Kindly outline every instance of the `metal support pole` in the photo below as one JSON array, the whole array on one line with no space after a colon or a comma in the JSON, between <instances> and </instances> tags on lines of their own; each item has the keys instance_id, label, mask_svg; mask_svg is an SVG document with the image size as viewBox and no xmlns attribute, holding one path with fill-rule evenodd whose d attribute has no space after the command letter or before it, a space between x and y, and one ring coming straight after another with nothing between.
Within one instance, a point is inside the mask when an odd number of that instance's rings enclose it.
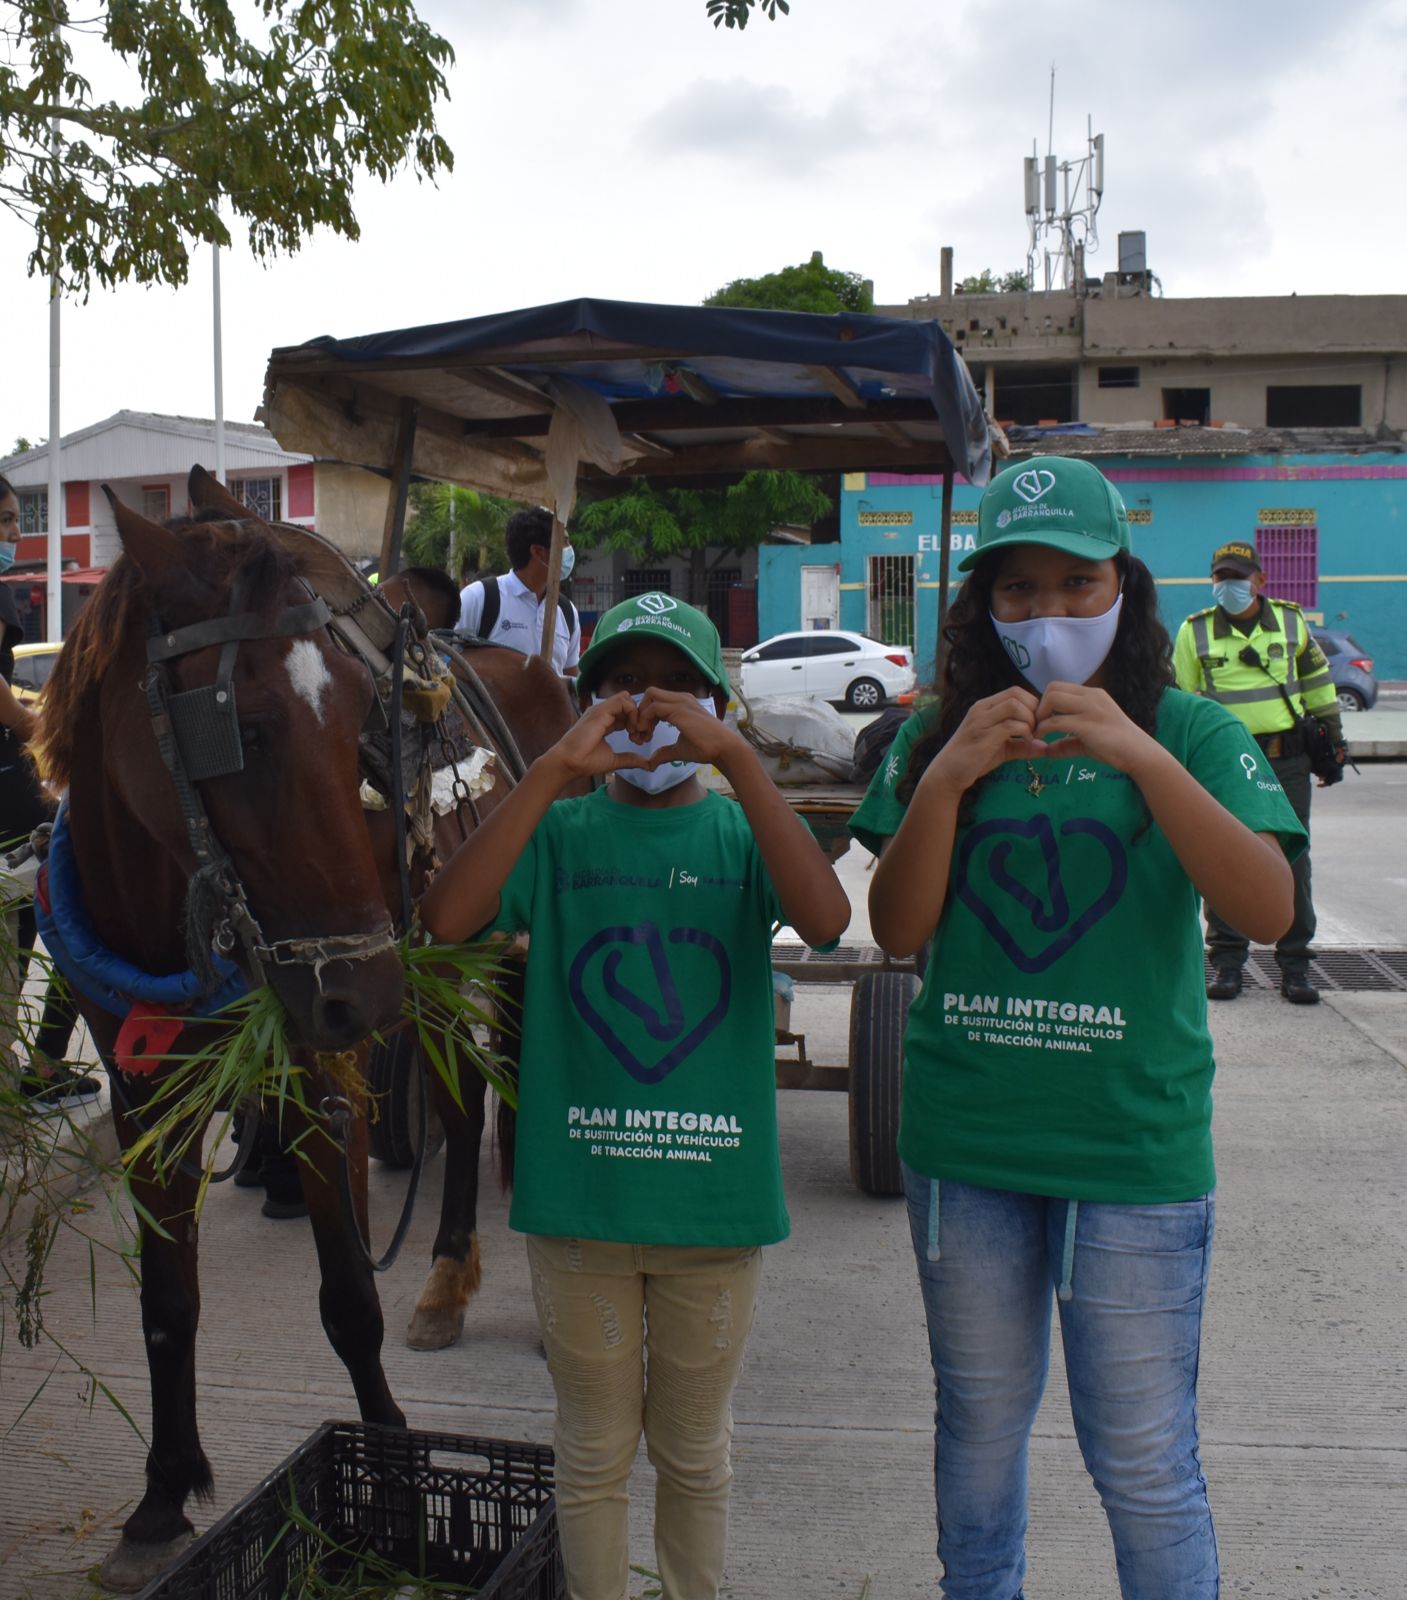
<instances>
[{"instance_id":1,"label":"metal support pole","mask_svg":"<svg viewBox=\"0 0 1407 1600\"><path fill-rule=\"evenodd\" d=\"M58 245L54 243L55 264L50 280L50 373L47 506L46 637L49 642L60 642L63 637L62 588L61 583L64 512L61 467L61 395L60 282L58 274ZM53 162L56 176L58 171L58 131L55 123L52 135Z\"/></svg>"},{"instance_id":2,"label":"metal support pole","mask_svg":"<svg viewBox=\"0 0 1407 1600\"><path fill-rule=\"evenodd\" d=\"M951 551L952 505L953 491L953 468L947 465L942 472L940 531L938 643L935 661L942 648L942 634L947 614Z\"/></svg>"},{"instance_id":3,"label":"metal support pole","mask_svg":"<svg viewBox=\"0 0 1407 1600\"><path fill-rule=\"evenodd\" d=\"M227 486L226 468L223 391L222 333L221 281L220 272L220 246L212 241L213 289L213 365L214 387L214 438L215 476L222 486Z\"/></svg>"}]
</instances>

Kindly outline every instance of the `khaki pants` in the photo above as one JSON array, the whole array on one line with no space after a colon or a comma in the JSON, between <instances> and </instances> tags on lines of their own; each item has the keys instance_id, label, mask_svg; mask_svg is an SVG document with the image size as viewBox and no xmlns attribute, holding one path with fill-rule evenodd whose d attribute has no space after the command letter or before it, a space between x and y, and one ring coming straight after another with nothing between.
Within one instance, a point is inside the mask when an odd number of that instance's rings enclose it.
<instances>
[{"instance_id":1,"label":"khaki pants","mask_svg":"<svg viewBox=\"0 0 1407 1600\"><path fill-rule=\"evenodd\" d=\"M628 1481L642 1430L656 1475L655 1547L664 1600L713 1600L718 1594L725 1552L730 1484L731 1401L752 1322L761 1266L761 1250L638 1245L529 1235L527 1246L537 1311L557 1398L555 1438L558 1515L570 1600L625 1600L628 1578Z\"/></svg>"}]
</instances>

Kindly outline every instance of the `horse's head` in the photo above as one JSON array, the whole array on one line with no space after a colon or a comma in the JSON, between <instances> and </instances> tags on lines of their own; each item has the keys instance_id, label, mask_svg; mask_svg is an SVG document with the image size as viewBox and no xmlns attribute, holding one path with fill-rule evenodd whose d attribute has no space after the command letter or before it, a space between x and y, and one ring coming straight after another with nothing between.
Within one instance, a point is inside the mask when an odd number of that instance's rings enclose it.
<instances>
[{"instance_id":1,"label":"horse's head","mask_svg":"<svg viewBox=\"0 0 1407 1600\"><path fill-rule=\"evenodd\" d=\"M326 611L291 558L256 520L199 520L161 528L120 504L114 508L125 555L136 570L146 603L128 612L149 619L145 652L150 661L140 692L129 679L103 688L103 741L106 775L126 805L192 876L187 915L194 947L213 930L239 936L233 957L274 985L304 1043L321 1050L343 1049L388 1022L398 1013L404 981L359 800L358 739L375 691L364 663L338 645L326 627ZM213 864L200 850L202 809L215 844Z\"/></svg>"}]
</instances>

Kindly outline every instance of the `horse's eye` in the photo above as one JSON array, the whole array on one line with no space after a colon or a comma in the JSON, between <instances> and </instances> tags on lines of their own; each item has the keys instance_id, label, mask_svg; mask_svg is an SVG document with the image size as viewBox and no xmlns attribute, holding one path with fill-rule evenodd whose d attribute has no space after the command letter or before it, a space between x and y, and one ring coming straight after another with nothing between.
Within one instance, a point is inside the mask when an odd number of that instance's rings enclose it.
<instances>
[{"instance_id":1,"label":"horse's eye","mask_svg":"<svg viewBox=\"0 0 1407 1600\"><path fill-rule=\"evenodd\" d=\"M256 724L242 722L239 726L239 735L242 748L247 752L257 752L265 746L261 728Z\"/></svg>"}]
</instances>

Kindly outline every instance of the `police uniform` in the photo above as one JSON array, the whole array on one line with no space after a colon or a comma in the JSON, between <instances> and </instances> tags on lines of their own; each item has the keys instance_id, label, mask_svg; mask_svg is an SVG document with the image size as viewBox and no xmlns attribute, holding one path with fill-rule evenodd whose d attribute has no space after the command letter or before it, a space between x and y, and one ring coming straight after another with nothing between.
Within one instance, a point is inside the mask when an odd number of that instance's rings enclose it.
<instances>
[{"instance_id":1,"label":"police uniform","mask_svg":"<svg viewBox=\"0 0 1407 1600\"><path fill-rule=\"evenodd\" d=\"M1219 701L1241 720L1254 737L1299 818L1308 831L1312 785L1310 763L1296 726L1302 710L1328 721L1336 746L1343 743L1337 698L1328 665L1298 604L1261 597L1258 615L1235 619L1218 604L1190 615L1181 625L1174 646L1173 663L1179 688ZM1318 998L1306 978L1316 921L1312 900L1309 849L1294 864L1294 922L1277 943L1276 953L1286 997L1303 1003ZM1209 958L1218 975L1233 974L1229 991L1212 997L1229 998L1237 992L1250 943L1206 906ZM1222 556L1231 556L1244 574L1260 570L1253 548L1237 544L1220 549L1212 564L1215 573Z\"/></svg>"}]
</instances>

